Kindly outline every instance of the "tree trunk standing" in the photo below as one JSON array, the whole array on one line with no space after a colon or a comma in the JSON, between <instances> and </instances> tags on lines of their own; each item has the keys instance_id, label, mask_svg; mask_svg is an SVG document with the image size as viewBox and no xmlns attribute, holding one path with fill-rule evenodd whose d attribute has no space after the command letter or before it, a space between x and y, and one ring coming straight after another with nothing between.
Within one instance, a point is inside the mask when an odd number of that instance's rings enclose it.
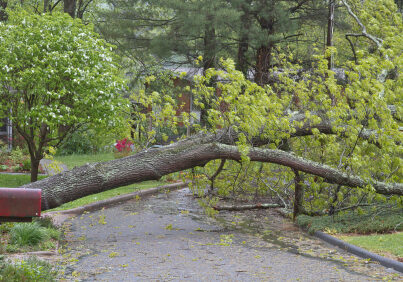
<instances>
[{"instance_id":1,"label":"tree trunk standing","mask_svg":"<svg viewBox=\"0 0 403 282\"><path fill-rule=\"evenodd\" d=\"M76 16L76 0L63 0L64 2L64 12L69 14L72 18L75 18Z\"/></svg>"},{"instance_id":2,"label":"tree trunk standing","mask_svg":"<svg viewBox=\"0 0 403 282\"><path fill-rule=\"evenodd\" d=\"M129 157L106 162L89 164L21 187L28 188L42 188L42 210L54 208L71 201L89 195L112 189L118 187L148 180L157 180L165 175L199 166L203 166L212 160L218 159L241 160L241 155L236 146L227 145L222 143L231 143L234 139L230 138L227 134L219 133L215 134L203 135L200 134L167 146L160 148L146 150ZM325 181L352 187L365 187L370 183L377 193L389 195L394 194L403 196L403 184L399 183L391 184L365 180L357 176L349 175L331 167L297 157L293 154L277 150L251 148L248 155L251 161L266 162L282 165L303 172L323 177Z\"/></svg>"},{"instance_id":3,"label":"tree trunk standing","mask_svg":"<svg viewBox=\"0 0 403 282\"><path fill-rule=\"evenodd\" d=\"M49 0L44 0L44 5L43 12L45 13L51 10L49 9L51 8L49 4Z\"/></svg>"},{"instance_id":4,"label":"tree trunk standing","mask_svg":"<svg viewBox=\"0 0 403 282\"><path fill-rule=\"evenodd\" d=\"M266 46L261 46L257 51L256 61L255 72L254 80L258 85L263 86L267 84L268 82L270 65L271 61L271 54L273 46L271 42Z\"/></svg>"},{"instance_id":5,"label":"tree trunk standing","mask_svg":"<svg viewBox=\"0 0 403 282\"><path fill-rule=\"evenodd\" d=\"M39 160L36 158L31 156L31 182L36 182L38 179L39 168L40 160Z\"/></svg>"},{"instance_id":6,"label":"tree trunk standing","mask_svg":"<svg viewBox=\"0 0 403 282\"><path fill-rule=\"evenodd\" d=\"M295 193L294 197L293 214L293 219L295 222L296 217L301 214L302 214L304 209L303 207L304 195L304 191L303 182L302 184L303 178L300 174L298 170L294 170L295 178L294 176Z\"/></svg>"},{"instance_id":7,"label":"tree trunk standing","mask_svg":"<svg viewBox=\"0 0 403 282\"><path fill-rule=\"evenodd\" d=\"M208 23L205 28L204 40L204 44L203 65L203 72L204 74L206 70L210 68L214 68L215 66L216 54L216 38L215 29L212 23L210 26L209 22L214 20L212 16L207 16L208 22Z\"/></svg>"},{"instance_id":8,"label":"tree trunk standing","mask_svg":"<svg viewBox=\"0 0 403 282\"><path fill-rule=\"evenodd\" d=\"M242 11L243 13L240 19L241 20L240 35L240 40L238 45L237 64L237 69L241 71L244 75L246 78L248 74L248 67L249 69L248 61L246 55L249 48L249 38L250 20L251 22L250 15L248 9L249 8L244 5L242 7Z\"/></svg>"},{"instance_id":9,"label":"tree trunk standing","mask_svg":"<svg viewBox=\"0 0 403 282\"><path fill-rule=\"evenodd\" d=\"M241 71L244 75L246 78L248 74L248 62L246 56L249 46L248 39L248 35L246 34L241 37L241 40L238 46L237 66L237 69Z\"/></svg>"},{"instance_id":10,"label":"tree trunk standing","mask_svg":"<svg viewBox=\"0 0 403 282\"><path fill-rule=\"evenodd\" d=\"M205 74L206 70L210 68L214 68L216 64L216 34L214 26L212 22L214 19L212 15L207 15L207 23L205 27L203 41L204 39L203 62L203 74ZM201 109L200 116L200 122L202 126L208 126L207 114L208 114L209 107L205 107ZM210 82L211 85L215 84L215 81ZM201 101L204 102L206 101ZM208 103L203 103L206 104Z\"/></svg>"},{"instance_id":11,"label":"tree trunk standing","mask_svg":"<svg viewBox=\"0 0 403 282\"><path fill-rule=\"evenodd\" d=\"M333 43L334 23L335 3L336 0L329 0L328 13L327 35L327 37L326 47L333 47ZM334 69L334 61L333 54L330 54L329 58L328 56L328 68L330 71L333 67Z\"/></svg>"},{"instance_id":12,"label":"tree trunk standing","mask_svg":"<svg viewBox=\"0 0 403 282\"><path fill-rule=\"evenodd\" d=\"M8 4L8 0L0 0L0 22L4 22L7 21L8 17L7 12L6 14L6 9Z\"/></svg>"}]
</instances>

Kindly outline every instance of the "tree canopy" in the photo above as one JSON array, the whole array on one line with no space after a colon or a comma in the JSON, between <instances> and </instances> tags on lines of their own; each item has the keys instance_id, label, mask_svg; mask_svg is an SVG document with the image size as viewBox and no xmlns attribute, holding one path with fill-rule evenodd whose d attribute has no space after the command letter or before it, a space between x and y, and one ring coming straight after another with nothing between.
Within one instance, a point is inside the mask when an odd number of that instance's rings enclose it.
<instances>
[{"instance_id":1,"label":"tree canopy","mask_svg":"<svg viewBox=\"0 0 403 282\"><path fill-rule=\"evenodd\" d=\"M140 79L140 84L132 83L130 90L137 132L132 136L138 144L146 144L145 150L127 159L87 166L41 182L44 189L44 208L54 207L67 200L132 182L159 178L169 173L190 169L185 175L193 180L191 187L205 196L204 200L207 206L221 197L251 198L265 196L288 208L293 204L295 213L316 213L355 208L375 202L390 206L402 204L401 122L402 118L402 19L394 0L362 1L358 0L322 1L239 0L221 1L143 1L109 1L96 16L96 28L109 40L118 45L123 58L121 65L128 74ZM7 36L0 39L11 47L0 49L6 60L1 75L7 99L15 102L5 106L23 118L14 118L22 133L39 141L39 148L55 139L40 143L38 136L45 133L54 138L64 132L62 128L74 128L71 118L79 124L100 120L120 105L104 101L122 88L120 83L114 84L117 73L108 45L95 35L86 36L88 28L73 20L64 17L55 30L61 29L69 60L51 61L62 53L48 50L48 46L59 46L54 38L41 45L34 45L44 34L39 27L29 31L18 31L27 24L16 13L2 29ZM193 104L202 112L203 123L192 122L198 118L184 111L178 116L178 92L192 93ZM167 141L167 131L177 136L183 124L187 129L182 141L156 149L149 149L159 131ZM29 68L14 73L16 61L12 51L14 41L24 47L19 49ZM167 74L172 65L181 65L200 70L199 75ZM30 99L41 97L41 105L29 111ZM44 25L53 16L31 17ZM177 87L179 80L187 78L183 89ZM27 95L29 100L13 99L22 94ZM102 114L91 116L93 106ZM71 39L68 35L72 26L75 33ZM43 110L53 103L57 105L48 111ZM78 111L74 116L71 112L73 104ZM140 136L139 127L149 132ZM30 134L33 128L34 124L40 131ZM59 75L50 79L52 71ZM60 115L61 124L53 115ZM14 26L20 27L11 33Z\"/></svg>"},{"instance_id":2,"label":"tree canopy","mask_svg":"<svg viewBox=\"0 0 403 282\"><path fill-rule=\"evenodd\" d=\"M39 163L47 146L58 146L63 139L81 126L87 124L106 124L113 125L120 122L120 117L116 114L125 108L125 103L120 94L123 90L123 83L120 77L115 55L112 51L112 46L108 44L93 31L92 27L83 25L80 20L74 20L67 15L58 13L42 15L30 14L22 10L9 13L8 23L0 23L0 62L2 66L0 70L0 108L11 120L17 131L26 141L31 156L32 170L31 179L35 182Z\"/></svg>"}]
</instances>

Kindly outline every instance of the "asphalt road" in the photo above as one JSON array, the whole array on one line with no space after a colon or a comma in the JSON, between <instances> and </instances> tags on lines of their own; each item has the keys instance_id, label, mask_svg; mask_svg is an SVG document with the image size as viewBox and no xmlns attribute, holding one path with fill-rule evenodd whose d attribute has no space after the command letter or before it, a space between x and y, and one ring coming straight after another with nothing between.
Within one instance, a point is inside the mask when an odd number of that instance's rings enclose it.
<instances>
[{"instance_id":1,"label":"asphalt road","mask_svg":"<svg viewBox=\"0 0 403 282\"><path fill-rule=\"evenodd\" d=\"M403 279L403 277L391 270L329 247L322 242L304 233L273 211L265 210L242 212L223 212L215 219L207 218L187 188L166 194L164 193L144 199L136 199L102 210L85 214L67 221L65 225L65 241L62 249L63 259L61 263L65 269L65 280L94 281L376 281L384 279L393 280Z\"/></svg>"}]
</instances>

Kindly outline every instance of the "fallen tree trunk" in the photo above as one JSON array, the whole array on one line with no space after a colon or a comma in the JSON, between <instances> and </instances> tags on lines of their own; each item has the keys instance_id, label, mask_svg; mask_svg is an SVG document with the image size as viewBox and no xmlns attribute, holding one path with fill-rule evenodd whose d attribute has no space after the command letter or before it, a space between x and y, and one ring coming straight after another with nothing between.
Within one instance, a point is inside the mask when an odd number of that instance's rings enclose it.
<instances>
[{"instance_id":1,"label":"fallen tree trunk","mask_svg":"<svg viewBox=\"0 0 403 282\"><path fill-rule=\"evenodd\" d=\"M202 166L213 160L218 159L241 160L241 155L236 146L224 144L216 141L228 142L228 133L219 135L200 135L160 148L146 150L129 157L106 162L89 164L42 180L22 186L26 188L37 188L42 189L42 210L54 208L72 200L118 187L148 180L158 180L163 176L171 173L185 170L197 166ZM292 168L296 170L323 177L326 182L353 187L364 187L371 184L378 193L389 195L394 194L403 196L403 184L399 183L390 184L382 182L368 181L357 176L349 175L337 169L301 158L285 151L256 148L251 148L248 155L251 161L274 163Z\"/></svg>"}]
</instances>

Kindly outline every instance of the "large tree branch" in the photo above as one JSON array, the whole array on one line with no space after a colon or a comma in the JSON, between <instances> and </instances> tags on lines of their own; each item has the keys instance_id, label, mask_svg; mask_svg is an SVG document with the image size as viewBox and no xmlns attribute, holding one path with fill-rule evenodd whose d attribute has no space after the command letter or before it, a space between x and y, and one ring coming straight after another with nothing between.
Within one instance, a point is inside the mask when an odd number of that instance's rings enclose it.
<instances>
[{"instance_id":1,"label":"large tree branch","mask_svg":"<svg viewBox=\"0 0 403 282\"><path fill-rule=\"evenodd\" d=\"M361 34L348 34L351 36L363 36L369 39L374 42L377 46L379 48L381 48L383 43L383 40L372 35L367 32L366 28L363 23L362 23L358 17L352 10L348 3L344 0L342 0L342 2L347 9L348 13L350 14L361 28Z\"/></svg>"},{"instance_id":2,"label":"large tree branch","mask_svg":"<svg viewBox=\"0 0 403 282\"><path fill-rule=\"evenodd\" d=\"M42 189L42 209L49 209L59 206L64 203L92 194L134 183L149 180L158 180L164 175L188 169L197 166L202 166L212 160L219 159L241 160L241 155L236 146L219 143L219 141L225 141L226 135L200 135L161 148L147 150L126 158L100 163L89 164L22 187ZM278 150L273 150L257 148L251 148L248 156L253 161L274 163L292 168L296 170L323 177L326 182L353 187L365 187L371 183L376 192L388 195L392 194L403 195L403 184L398 183L392 184L366 180L354 175L349 175L337 169L301 158L289 153Z\"/></svg>"}]
</instances>

